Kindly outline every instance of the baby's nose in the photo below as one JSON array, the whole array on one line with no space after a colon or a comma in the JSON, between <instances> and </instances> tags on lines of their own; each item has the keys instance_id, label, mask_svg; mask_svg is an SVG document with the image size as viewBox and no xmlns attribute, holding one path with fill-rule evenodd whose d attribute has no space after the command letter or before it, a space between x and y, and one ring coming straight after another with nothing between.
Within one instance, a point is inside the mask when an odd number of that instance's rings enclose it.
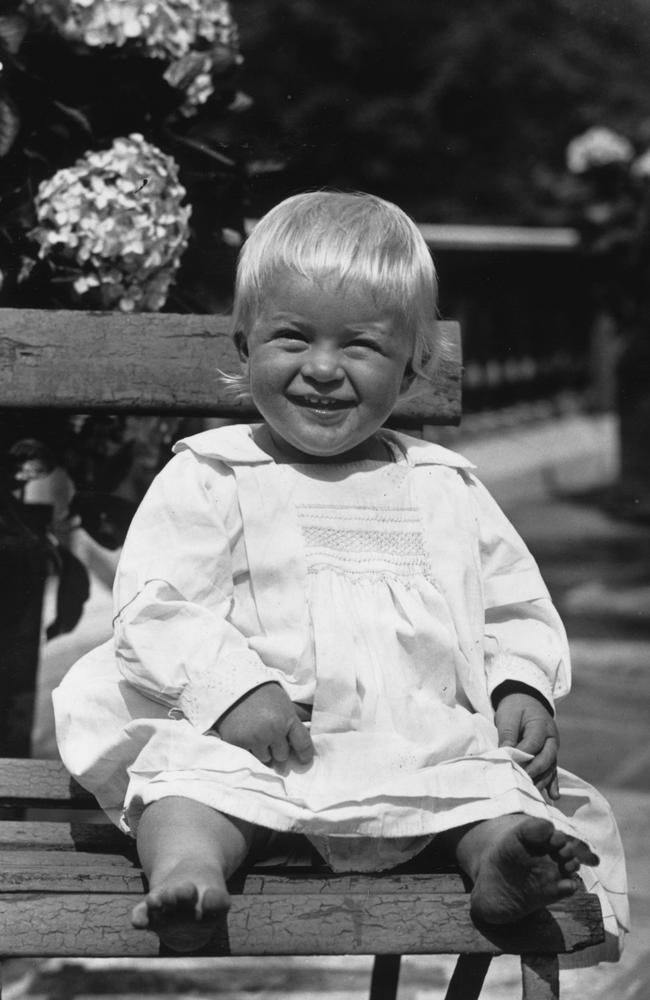
<instances>
[{"instance_id":1,"label":"baby's nose","mask_svg":"<svg viewBox=\"0 0 650 1000\"><path fill-rule=\"evenodd\" d=\"M305 377L313 379L320 382L332 381L342 377L342 373L339 352L335 350L322 348L318 349L314 348L308 352L308 354L303 365L303 373Z\"/></svg>"}]
</instances>

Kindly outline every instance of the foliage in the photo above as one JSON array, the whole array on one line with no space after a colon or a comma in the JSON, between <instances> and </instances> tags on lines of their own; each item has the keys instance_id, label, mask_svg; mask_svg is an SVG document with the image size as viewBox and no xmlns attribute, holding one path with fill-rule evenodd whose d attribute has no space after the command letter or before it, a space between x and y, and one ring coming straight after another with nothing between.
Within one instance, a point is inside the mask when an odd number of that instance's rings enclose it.
<instances>
[{"instance_id":1,"label":"foliage","mask_svg":"<svg viewBox=\"0 0 650 1000\"><path fill-rule=\"evenodd\" d=\"M454 5L437 0L415 0L399 5L383 0L239 0L238 15L250 73L244 80L255 101L250 120L250 138L260 159L286 161L287 171L253 179L253 195L256 214L288 191L327 184L372 190L400 203L420 221L562 223L556 204L545 195L547 174L562 168L564 147L571 137L596 120L627 126L645 116L650 88L650 8L631 0L605 5L589 0L547 0L539 4L510 0L458 0Z\"/></svg>"},{"instance_id":2,"label":"foliage","mask_svg":"<svg viewBox=\"0 0 650 1000\"><path fill-rule=\"evenodd\" d=\"M63 3L58 0L24 0L24 4L44 26L53 27L60 36L74 45L91 48L135 46L145 55L166 60L169 64L163 78L172 86L186 92L182 110L187 114L192 114L196 106L204 103L214 91L213 75L218 65L230 63L237 40L235 26L226 0L212 0L208 4L198 0L71 0Z\"/></svg>"},{"instance_id":3,"label":"foliage","mask_svg":"<svg viewBox=\"0 0 650 1000\"><path fill-rule=\"evenodd\" d=\"M237 28L226 0L0 0L0 306L111 308L208 312L228 307L235 254L244 234L243 209L246 165L234 137L237 115L251 103L239 89L240 57ZM25 451L51 449L53 463L65 466L76 488L75 510L94 537L109 548L119 544L132 509L169 453L170 440L182 432L179 420L14 412L3 414L0 424L0 491L13 498L20 496Z\"/></svg>"},{"instance_id":4,"label":"foliage","mask_svg":"<svg viewBox=\"0 0 650 1000\"><path fill-rule=\"evenodd\" d=\"M157 0L4 0L0 0L0 269L4 278L2 304L41 306L70 305L69 287L80 276L63 271L55 254L39 254L36 204L39 187L83 159L114 148L115 140L137 134L177 165L180 181L194 210L187 251L169 307L178 310L208 311L227 302L230 289L234 249L243 232L242 205L244 166L231 138L237 110L248 107L248 99L238 91L239 53L236 28L225 0ZM196 267L210 255L213 271L208 282L206 268ZM156 174L145 161L140 169L153 181ZM153 183L141 200L152 195ZM62 184L71 175L58 175Z\"/></svg>"}]
</instances>

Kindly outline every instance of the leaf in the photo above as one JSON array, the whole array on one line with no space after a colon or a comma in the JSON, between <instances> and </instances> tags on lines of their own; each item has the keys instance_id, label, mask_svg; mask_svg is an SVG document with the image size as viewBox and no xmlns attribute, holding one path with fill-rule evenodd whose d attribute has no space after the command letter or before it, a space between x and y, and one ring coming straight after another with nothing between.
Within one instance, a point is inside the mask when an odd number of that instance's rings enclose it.
<instances>
[{"instance_id":1,"label":"leaf","mask_svg":"<svg viewBox=\"0 0 650 1000\"><path fill-rule=\"evenodd\" d=\"M79 110L54 99L52 102L54 106L66 116L71 119L89 135L92 135L92 127L87 117Z\"/></svg>"},{"instance_id":2,"label":"leaf","mask_svg":"<svg viewBox=\"0 0 650 1000\"><path fill-rule=\"evenodd\" d=\"M17 277L17 281L19 284L24 282L29 278L37 262L35 258L29 257L25 255L21 255L21 267Z\"/></svg>"},{"instance_id":3,"label":"leaf","mask_svg":"<svg viewBox=\"0 0 650 1000\"><path fill-rule=\"evenodd\" d=\"M0 157L5 156L11 148L18 134L20 127L20 120L13 104L7 97L0 98Z\"/></svg>"},{"instance_id":4,"label":"leaf","mask_svg":"<svg viewBox=\"0 0 650 1000\"><path fill-rule=\"evenodd\" d=\"M208 57L205 52L196 52L192 51L170 63L164 74L165 81L171 86L180 89L187 89L194 80L197 75L206 71L206 63L209 67Z\"/></svg>"},{"instance_id":5,"label":"leaf","mask_svg":"<svg viewBox=\"0 0 650 1000\"><path fill-rule=\"evenodd\" d=\"M224 45L217 43L209 50L211 65L211 73L216 74L225 73L233 67L241 62L241 58L233 47Z\"/></svg>"},{"instance_id":6,"label":"leaf","mask_svg":"<svg viewBox=\"0 0 650 1000\"><path fill-rule=\"evenodd\" d=\"M237 166L234 160L218 152L206 143L200 140L191 138L169 131L168 133L171 139L179 144L191 149L223 165L231 168Z\"/></svg>"},{"instance_id":7,"label":"leaf","mask_svg":"<svg viewBox=\"0 0 650 1000\"><path fill-rule=\"evenodd\" d=\"M27 31L27 22L25 18L17 14L9 15L0 15L0 47L5 51L13 55L15 55L19 50Z\"/></svg>"}]
</instances>

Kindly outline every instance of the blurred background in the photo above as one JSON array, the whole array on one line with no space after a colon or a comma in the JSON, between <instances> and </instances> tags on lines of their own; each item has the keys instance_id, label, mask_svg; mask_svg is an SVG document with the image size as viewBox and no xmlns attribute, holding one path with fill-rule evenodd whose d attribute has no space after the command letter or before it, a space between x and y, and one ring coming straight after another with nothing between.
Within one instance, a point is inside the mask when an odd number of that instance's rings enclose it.
<instances>
[{"instance_id":1,"label":"blurred background","mask_svg":"<svg viewBox=\"0 0 650 1000\"><path fill-rule=\"evenodd\" d=\"M621 965L567 980L565 996L647 997L650 984L650 879L647 859L650 667L650 10L649 0L500 0L402 0L203 0L0 0L0 307L227 313L237 252L255 219L286 195L323 186L370 191L400 204L421 225L440 275L440 315L461 321L465 370L461 428L425 429L425 434L466 453L531 545L567 625L575 663L574 693L560 713L564 764L605 789L615 806L628 852L637 931ZM3 651L0 703L0 748L3 756L56 756L49 693L73 661L110 633L112 575L132 512L178 436L205 426L200 419L0 410L0 635ZM299 969L285 964L263 988L253 963L240 981L194 982L197 996L309 995ZM325 965L309 973L317 997L362 995L367 970L363 963L348 972ZM404 980L404 998L436 998L445 963L425 973L416 962ZM499 998L516 972L506 965L485 994ZM30 995L23 965L15 970L15 995ZM112 994L132 987L113 970Z\"/></svg>"}]
</instances>

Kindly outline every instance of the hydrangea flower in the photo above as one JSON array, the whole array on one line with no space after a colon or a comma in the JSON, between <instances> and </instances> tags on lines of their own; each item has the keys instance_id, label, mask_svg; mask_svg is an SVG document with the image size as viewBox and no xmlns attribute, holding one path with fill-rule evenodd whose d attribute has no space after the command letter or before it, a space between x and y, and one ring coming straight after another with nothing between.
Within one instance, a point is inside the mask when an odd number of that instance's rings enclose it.
<instances>
[{"instance_id":1,"label":"hydrangea flower","mask_svg":"<svg viewBox=\"0 0 650 1000\"><path fill-rule=\"evenodd\" d=\"M32 8L37 17L52 25L61 36L70 42L92 47L135 45L149 56L166 60L169 64L164 76L169 84L186 91L184 110L188 111L207 100L214 90L212 76L239 61L237 29L226 0L23 0L24 6Z\"/></svg>"},{"instance_id":2,"label":"hydrangea flower","mask_svg":"<svg viewBox=\"0 0 650 1000\"><path fill-rule=\"evenodd\" d=\"M154 311L162 308L188 241L191 206L182 204L187 192L178 180L178 169L174 160L137 134L116 139L109 149L85 154L73 167L62 169L40 184L35 202L38 226L31 234L39 244L39 257L51 260L61 274L70 273L74 290L81 295L93 289L100 289L103 307L130 311Z\"/></svg>"},{"instance_id":3,"label":"hydrangea flower","mask_svg":"<svg viewBox=\"0 0 650 1000\"><path fill-rule=\"evenodd\" d=\"M594 126L572 140L567 147L567 164L570 171L575 174L581 174L596 167L619 163L624 164L629 162L634 157L634 148L628 139L603 126Z\"/></svg>"},{"instance_id":4,"label":"hydrangea flower","mask_svg":"<svg viewBox=\"0 0 650 1000\"><path fill-rule=\"evenodd\" d=\"M643 154L638 157L632 165L631 171L635 176L644 180L650 180L650 148L643 153Z\"/></svg>"}]
</instances>

